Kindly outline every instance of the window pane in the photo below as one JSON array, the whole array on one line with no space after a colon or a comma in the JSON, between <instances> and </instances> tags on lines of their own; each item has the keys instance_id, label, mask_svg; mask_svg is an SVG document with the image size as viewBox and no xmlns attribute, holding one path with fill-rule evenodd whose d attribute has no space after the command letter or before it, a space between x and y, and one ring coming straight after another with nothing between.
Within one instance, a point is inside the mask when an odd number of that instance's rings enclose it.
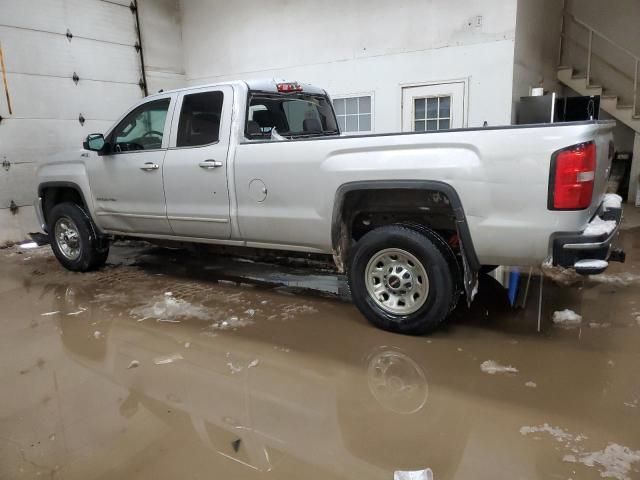
<instances>
[{"instance_id":1,"label":"window pane","mask_svg":"<svg viewBox=\"0 0 640 480\"><path fill-rule=\"evenodd\" d=\"M207 145L218 141L223 101L223 93L218 91L185 95L182 105L178 128L176 146L178 147Z\"/></svg>"},{"instance_id":2,"label":"window pane","mask_svg":"<svg viewBox=\"0 0 640 480\"><path fill-rule=\"evenodd\" d=\"M359 131L370 131L371 129L371 115L369 114L365 114L363 115L359 115Z\"/></svg>"},{"instance_id":3,"label":"window pane","mask_svg":"<svg viewBox=\"0 0 640 480\"><path fill-rule=\"evenodd\" d=\"M343 116L338 116L337 119L340 131L343 132L345 131L345 117Z\"/></svg>"},{"instance_id":4,"label":"window pane","mask_svg":"<svg viewBox=\"0 0 640 480\"><path fill-rule=\"evenodd\" d=\"M354 132L358 131L358 116L356 115L347 115L346 118L346 127L345 131Z\"/></svg>"},{"instance_id":5,"label":"window pane","mask_svg":"<svg viewBox=\"0 0 640 480\"><path fill-rule=\"evenodd\" d=\"M427 131L436 131L437 129L438 121L436 120L428 120L427 123Z\"/></svg>"},{"instance_id":6,"label":"window pane","mask_svg":"<svg viewBox=\"0 0 640 480\"><path fill-rule=\"evenodd\" d=\"M450 120L448 119L440 119L439 124L439 130L445 130L450 128Z\"/></svg>"},{"instance_id":7,"label":"window pane","mask_svg":"<svg viewBox=\"0 0 640 480\"><path fill-rule=\"evenodd\" d=\"M449 95L444 97L440 97L439 112L439 117L445 117L445 118L450 116L450 99Z\"/></svg>"},{"instance_id":8,"label":"window pane","mask_svg":"<svg viewBox=\"0 0 640 480\"><path fill-rule=\"evenodd\" d=\"M345 112L345 100L343 99L338 99L334 100L334 107L336 115L343 115Z\"/></svg>"},{"instance_id":9,"label":"window pane","mask_svg":"<svg viewBox=\"0 0 640 480\"><path fill-rule=\"evenodd\" d=\"M358 99L356 98L347 98L346 100L345 98L346 104L346 113L349 114L357 114L358 112L357 107Z\"/></svg>"},{"instance_id":10,"label":"window pane","mask_svg":"<svg viewBox=\"0 0 640 480\"><path fill-rule=\"evenodd\" d=\"M437 118L438 116L438 100L437 96L432 98L428 98L427 101L427 118Z\"/></svg>"},{"instance_id":11,"label":"window pane","mask_svg":"<svg viewBox=\"0 0 640 480\"><path fill-rule=\"evenodd\" d=\"M161 148L165 122L170 101L168 98L145 103L130 113L113 131L110 140L113 145L116 152L145 150Z\"/></svg>"},{"instance_id":12,"label":"window pane","mask_svg":"<svg viewBox=\"0 0 640 480\"><path fill-rule=\"evenodd\" d=\"M415 121L415 125L414 130L417 132L421 132L425 131L425 121Z\"/></svg>"},{"instance_id":13,"label":"window pane","mask_svg":"<svg viewBox=\"0 0 640 480\"><path fill-rule=\"evenodd\" d=\"M365 113L371 113L371 97L369 96L362 96L364 97L359 97L358 102L359 100L359 112L360 114Z\"/></svg>"},{"instance_id":14,"label":"window pane","mask_svg":"<svg viewBox=\"0 0 640 480\"><path fill-rule=\"evenodd\" d=\"M425 100L426 99L423 98L419 99L415 99L414 102L414 117L416 120L425 118Z\"/></svg>"}]
</instances>

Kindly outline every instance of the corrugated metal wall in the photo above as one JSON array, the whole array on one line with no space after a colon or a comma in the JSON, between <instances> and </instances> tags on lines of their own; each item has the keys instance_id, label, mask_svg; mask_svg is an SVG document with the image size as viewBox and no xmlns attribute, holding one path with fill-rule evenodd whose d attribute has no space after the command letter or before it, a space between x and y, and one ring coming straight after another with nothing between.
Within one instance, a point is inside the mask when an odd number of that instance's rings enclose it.
<instances>
[{"instance_id":1,"label":"corrugated metal wall","mask_svg":"<svg viewBox=\"0 0 640 480\"><path fill-rule=\"evenodd\" d=\"M130 105L142 97L140 56L136 47L138 40L135 17L128 0L0 0L0 44L3 50L8 90L12 109L10 114L3 83L0 76L0 164L0 230L0 243L8 235L2 221L12 203L19 207L32 205L35 193L33 172L43 158L76 146L80 149L82 140L88 133L104 131ZM85 119L83 124L79 121L80 115Z\"/></svg>"}]
</instances>

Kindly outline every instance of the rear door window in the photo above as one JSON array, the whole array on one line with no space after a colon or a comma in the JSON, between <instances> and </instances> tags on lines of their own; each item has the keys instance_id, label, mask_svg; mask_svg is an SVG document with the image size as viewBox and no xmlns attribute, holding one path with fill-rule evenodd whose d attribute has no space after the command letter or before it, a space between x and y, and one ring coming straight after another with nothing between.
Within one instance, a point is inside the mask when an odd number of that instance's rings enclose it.
<instances>
[{"instance_id":1,"label":"rear door window","mask_svg":"<svg viewBox=\"0 0 640 480\"><path fill-rule=\"evenodd\" d=\"M219 134L224 96L221 91L212 91L208 92L189 94L184 96L180 115L177 134L176 147L190 147L201 146L211 144L219 141Z\"/></svg>"}]
</instances>

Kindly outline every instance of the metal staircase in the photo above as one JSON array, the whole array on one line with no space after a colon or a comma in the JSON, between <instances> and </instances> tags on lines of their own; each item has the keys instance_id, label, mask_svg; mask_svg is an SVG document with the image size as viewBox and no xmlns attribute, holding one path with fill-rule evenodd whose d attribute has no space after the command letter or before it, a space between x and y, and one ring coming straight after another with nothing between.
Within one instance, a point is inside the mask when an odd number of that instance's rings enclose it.
<instances>
[{"instance_id":1,"label":"metal staircase","mask_svg":"<svg viewBox=\"0 0 640 480\"><path fill-rule=\"evenodd\" d=\"M559 81L581 95L589 96L600 95L600 107L610 115L640 133L639 89L640 57L611 39L591 26L566 11L563 16L563 23L557 77ZM606 79L616 79L615 86L607 85Z\"/></svg>"}]
</instances>

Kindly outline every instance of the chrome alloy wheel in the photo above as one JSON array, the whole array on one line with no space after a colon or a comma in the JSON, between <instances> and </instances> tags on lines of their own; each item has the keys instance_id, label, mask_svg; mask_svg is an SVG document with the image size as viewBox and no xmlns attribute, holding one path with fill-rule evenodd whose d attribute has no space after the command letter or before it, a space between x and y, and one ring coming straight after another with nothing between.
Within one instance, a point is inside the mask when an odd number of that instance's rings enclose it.
<instances>
[{"instance_id":1,"label":"chrome alloy wheel","mask_svg":"<svg viewBox=\"0 0 640 480\"><path fill-rule=\"evenodd\" d=\"M75 223L68 217L60 217L56 222L54 228L55 241L59 249L66 258L70 260L76 260L81 255L81 243L79 231Z\"/></svg>"},{"instance_id":2,"label":"chrome alloy wheel","mask_svg":"<svg viewBox=\"0 0 640 480\"><path fill-rule=\"evenodd\" d=\"M407 315L415 312L423 306L427 298L429 290L429 280L425 269L421 262L412 254L401 249L389 248L380 251L373 255L365 268L365 282L367 291L376 304L386 312L397 315Z\"/></svg>"}]
</instances>

